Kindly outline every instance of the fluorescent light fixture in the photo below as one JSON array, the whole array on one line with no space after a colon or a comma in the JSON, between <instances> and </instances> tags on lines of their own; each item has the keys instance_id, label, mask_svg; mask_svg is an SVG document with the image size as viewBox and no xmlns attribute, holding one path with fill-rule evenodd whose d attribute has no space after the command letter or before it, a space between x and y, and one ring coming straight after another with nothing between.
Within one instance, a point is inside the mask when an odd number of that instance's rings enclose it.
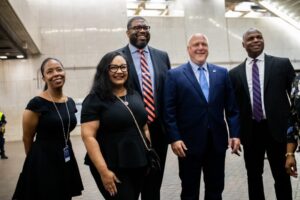
<instances>
[{"instance_id":1,"label":"fluorescent light fixture","mask_svg":"<svg viewBox=\"0 0 300 200\"><path fill-rule=\"evenodd\" d=\"M138 3L130 2L128 2L127 5L127 9L137 9L138 7Z\"/></svg>"},{"instance_id":2,"label":"fluorescent light fixture","mask_svg":"<svg viewBox=\"0 0 300 200\"><path fill-rule=\"evenodd\" d=\"M255 5L255 3L251 2L243 2L239 3L239 4L235 6L235 11L245 12L250 11L251 11L251 6Z\"/></svg>"},{"instance_id":3,"label":"fluorescent light fixture","mask_svg":"<svg viewBox=\"0 0 300 200\"><path fill-rule=\"evenodd\" d=\"M258 18L263 16L263 14L259 12L251 11L244 15L245 18Z\"/></svg>"},{"instance_id":4,"label":"fluorescent light fixture","mask_svg":"<svg viewBox=\"0 0 300 200\"><path fill-rule=\"evenodd\" d=\"M7 59L9 57L5 56L0 56L0 59Z\"/></svg>"},{"instance_id":5,"label":"fluorescent light fixture","mask_svg":"<svg viewBox=\"0 0 300 200\"><path fill-rule=\"evenodd\" d=\"M164 10L166 8L166 4L164 3L153 3L149 2L145 4L145 9L156 10L154 9L160 10Z\"/></svg>"},{"instance_id":6,"label":"fluorescent light fixture","mask_svg":"<svg viewBox=\"0 0 300 200\"><path fill-rule=\"evenodd\" d=\"M139 14L142 16L160 16L161 12L162 11L156 10L142 10Z\"/></svg>"},{"instance_id":7,"label":"fluorescent light fixture","mask_svg":"<svg viewBox=\"0 0 300 200\"><path fill-rule=\"evenodd\" d=\"M24 58L24 55L18 55L16 56L19 60L20 59Z\"/></svg>"},{"instance_id":8,"label":"fluorescent light fixture","mask_svg":"<svg viewBox=\"0 0 300 200\"><path fill-rule=\"evenodd\" d=\"M296 28L300 30L300 23L296 21L290 17L286 14L282 12L272 4L267 2L268 1L260 1L259 4L263 6L271 12L273 13L282 19Z\"/></svg>"},{"instance_id":9,"label":"fluorescent light fixture","mask_svg":"<svg viewBox=\"0 0 300 200\"><path fill-rule=\"evenodd\" d=\"M229 10L225 13L225 17L230 18L237 18L241 16L242 16L243 13L242 12L238 12L230 10Z\"/></svg>"}]
</instances>

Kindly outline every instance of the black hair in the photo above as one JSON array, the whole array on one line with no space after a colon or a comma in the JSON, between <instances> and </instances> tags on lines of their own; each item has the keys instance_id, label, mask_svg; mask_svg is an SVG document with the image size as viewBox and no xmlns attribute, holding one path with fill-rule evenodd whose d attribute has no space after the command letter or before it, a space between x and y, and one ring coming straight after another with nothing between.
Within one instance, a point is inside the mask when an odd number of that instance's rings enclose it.
<instances>
[{"instance_id":1,"label":"black hair","mask_svg":"<svg viewBox=\"0 0 300 200\"><path fill-rule=\"evenodd\" d=\"M96 95L100 97L100 99L114 101L115 97L113 93L113 84L110 79L109 76L109 66L112 62L115 57L117 56L121 56L125 59L127 66L128 77L124 84L124 86L127 90L128 93L131 93L131 87L129 82L130 76L130 69L127 60L126 56L120 52L114 51L115 52L110 52L104 55L97 66L96 72L90 93L93 93L98 94Z\"/></svg>"},{"instance_id":2,"label":"black hair","mask_svg":"<svg viewBox=\"0 0 300 200\"><path fill-rule=\"evenodd\" d=\"M128 31L131 27L133 21L138 20L142 20L146 22L148 21L144 18L140 16L135 16L131 18L130 18L127 23L127 29Z\"/></svg>"},{"instance_id":3,"label":"black hair","mask_svg":"<svg viewBox=\"0 0 300 200\"><path fill-rule=\"evenodd\" d=\"M48 61L53 60L57 61L62 67L63 67L63 66L60 60L59 60L55 58L49 57L45 59L42 63L40 69L42 77L44 77L44 75L45 65L46 65ZM44 89L44 91L47 90L48 87L46 83L45 84L43 91Z\"/></svg>"}]
</instances>

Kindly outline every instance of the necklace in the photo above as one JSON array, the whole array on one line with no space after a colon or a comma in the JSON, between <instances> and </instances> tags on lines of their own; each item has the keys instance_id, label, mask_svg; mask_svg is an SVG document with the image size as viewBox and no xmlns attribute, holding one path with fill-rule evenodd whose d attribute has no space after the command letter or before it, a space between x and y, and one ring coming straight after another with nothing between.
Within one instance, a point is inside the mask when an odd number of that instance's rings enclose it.
<instances>
[{"instance_id":1,"label":"necklace","mask_svg":"<svg viewBox=\"0 0 300 200\"><path fill-rule=\"evenodd\" d=\"M68 128L66 133L62 117L53 99L53 98L49 92L47 94L49 95L51 99L57 113L60 119L62 127L65 144L65 147L63 149L64 154L65 162L67 162L71 159L70 158L69 148L67 144L69 138L70 122L70 115L67 103L67 99L64 101L68 116Z\"/></svg>"},{"instance_id":2,"label":"necklace","mask_svg":"<svg viewBox=\"0 0 300 200\"><path fill-rule=\"evenodd\" d=\"M127 92L124 97L124 103L127 107L129 105L129 101L128 103L126 96L127 98Z\"/></svg>"}]
</instances>

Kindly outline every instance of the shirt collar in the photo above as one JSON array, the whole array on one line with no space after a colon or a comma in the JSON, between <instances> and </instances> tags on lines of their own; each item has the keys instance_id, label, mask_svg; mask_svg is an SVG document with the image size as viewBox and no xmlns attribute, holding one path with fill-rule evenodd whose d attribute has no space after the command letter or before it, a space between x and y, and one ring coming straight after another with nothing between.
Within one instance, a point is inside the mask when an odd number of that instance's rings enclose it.
<instances>
[{"instance_id":1,"label":"shirt collar","mask_svg":"<svg viewBox=\"0 0 300 200\"><path fill-rule=\"evenodd\" d=\"M258 60L256 61L263 61L264 63L265 56L263 55L265 55L263 51L260 55L255 58L256 59ZM254 58L252 58L248 56L247 58L247 62L246 60L247 64L251 64L252 63Z\"/></svg>"},{"instance_id":2,"label":"shirt collar","mask_svg":"<svg viewBox=\"0 0 300 200\"><path fill-rule=\"evenodd\" d=\"M206 70L204 71L208 71L207 63L206 62L201 66L198 65L193 62L194 61L189 60L189 62L191 65L194 72L196 72L197 71L199 67L202 67Z\"/></svg>"},{"instance_id":3,"label":"shirt collar","mask_svg":"<svg viewBox=\"0 0 300 200\"><path fill-rule=\"evenodd\" d=\"M128 44L129 48L129 49L131 53L132 54L136 53L140 50L134 46L130 43ZM143 49L145 53L149 53L148 45Z\"/></svg>"}]
</instances>

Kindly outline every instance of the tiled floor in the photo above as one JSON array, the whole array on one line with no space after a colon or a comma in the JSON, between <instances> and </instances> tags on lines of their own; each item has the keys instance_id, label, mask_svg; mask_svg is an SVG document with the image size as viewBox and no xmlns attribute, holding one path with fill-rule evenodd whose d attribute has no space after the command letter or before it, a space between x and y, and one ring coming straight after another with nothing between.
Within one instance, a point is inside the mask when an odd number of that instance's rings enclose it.
<instances>
[{"instance_id":1,"label":"tiled floor","mask_svg":"<svg viewBox=\"0 0 300 200\"><path fill-rule=\"evenodd\" d=\"M20 142L7 142L6 149L9 159L5 160L0 160L0 200L7 200L11 199L19 173L23 164L25 154L23 148L23 144ZM226 161L226 170L225 189L223 193L223 200L248 200L247 194L246 175L243 158L241 157L234 156L228 153ZM72 139L74 151L75 151L85 189L82 196L73 198L75 200L103 200L103 199L98 190L87 167L83 164L83 160L85 152L84 146L81 140L80 136L73 136ZM169 149L163 184L161 191L161 200L180 200L180 182L178 176L178 170L177 159ZM273 184L268 163L266 161L264 176L266 200L272 200L276 199L274 193ZM294 200L300 200L300 192L299 179L292 178ZM201 189L200 199L203 199L203 183ZM296 155L299 161L300 156Z\"/></svg>"}]
</instances>

